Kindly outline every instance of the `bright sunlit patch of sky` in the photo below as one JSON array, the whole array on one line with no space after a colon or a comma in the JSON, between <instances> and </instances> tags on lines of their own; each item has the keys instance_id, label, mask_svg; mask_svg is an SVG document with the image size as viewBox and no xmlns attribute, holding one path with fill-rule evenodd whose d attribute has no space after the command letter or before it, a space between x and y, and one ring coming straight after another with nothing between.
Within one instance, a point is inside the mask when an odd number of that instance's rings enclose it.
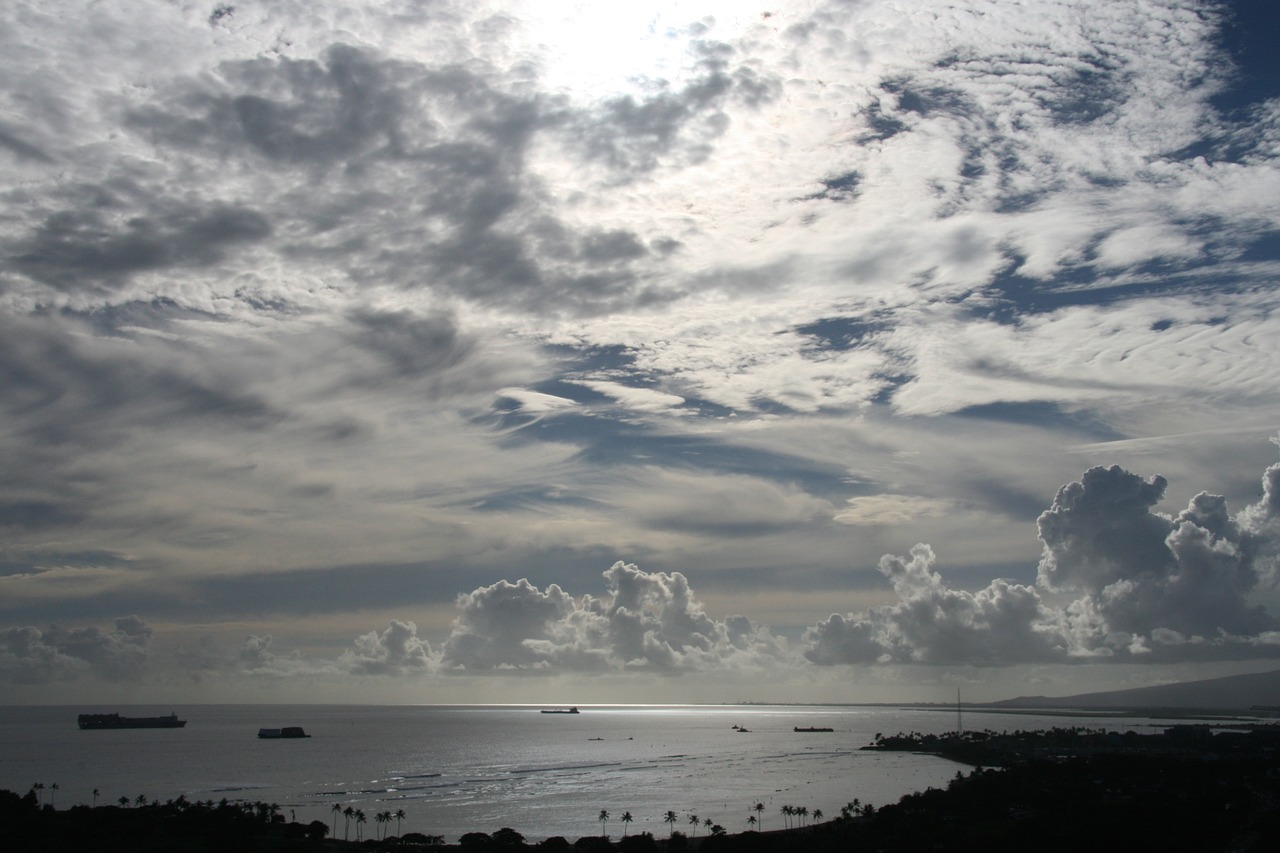
<instances>
[{"instance_id":1,"label":"bright sunlit patch of sky","mask_svg":"<svg viewBox=\"0 0 1280 853\"><path fill-rule=\"evenodd\" d=\"M528 0L513 4L512 13L519 21L518 38L538 65L541 85L549 92L562 92L574 99L586 101L628 93L646 92L665 85L677 88L693 73L690 66L697 60L691 43L709 37L726 42L741 37L748 28L771 17L769 3L726 0L659 0L642 3L609 3L590 0Z\"/></svg>"}]
</instances>

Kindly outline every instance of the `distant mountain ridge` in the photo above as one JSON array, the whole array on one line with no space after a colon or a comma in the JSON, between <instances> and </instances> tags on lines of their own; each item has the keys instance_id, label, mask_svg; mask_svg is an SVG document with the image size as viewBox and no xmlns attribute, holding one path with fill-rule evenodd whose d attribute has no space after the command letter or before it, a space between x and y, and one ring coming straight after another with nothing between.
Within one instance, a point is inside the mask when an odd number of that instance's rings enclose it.
<instances>
[{"instance_id":1,"label":"distant mountain ridge","mask_svg":"<svg viewBox=\"0 0 1280 853\"><path fill-rule=\"evenodd\" d=\"M1002 708L1106 708L1110 709L1143 708L1214 710L1246 710L1260 706L1280 707L1280 669L1270 672L1249 674L1123 690L1088 693L1062 697L1028 696L988 703L985 707Z\"/></svg>"}]
</instances>

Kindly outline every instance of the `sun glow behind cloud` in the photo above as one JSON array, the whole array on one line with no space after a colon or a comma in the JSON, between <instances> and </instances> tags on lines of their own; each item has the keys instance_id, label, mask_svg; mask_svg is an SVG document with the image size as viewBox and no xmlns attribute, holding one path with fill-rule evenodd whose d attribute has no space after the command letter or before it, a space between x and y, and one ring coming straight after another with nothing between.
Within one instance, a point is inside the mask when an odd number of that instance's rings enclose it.
<instances>
[{"instance_id":1,"label":"sun glow behind cloud","mask_svg":"<svg viewBox=\"0 0 1280 853\"><path fill-rule=\"evenodd\" d=\"M520 38L540 66L540 84L549 91L563 93L577 100L589 101L629 91L648 90L665 85L678 85L691 74L693 42L708 36L723 41L741 36L752 24L766 19L768 3L727 0L665 0L633 4L555 0L548 2L520 2L514 11L521 23Z\"/></svg>"}]
</instances>

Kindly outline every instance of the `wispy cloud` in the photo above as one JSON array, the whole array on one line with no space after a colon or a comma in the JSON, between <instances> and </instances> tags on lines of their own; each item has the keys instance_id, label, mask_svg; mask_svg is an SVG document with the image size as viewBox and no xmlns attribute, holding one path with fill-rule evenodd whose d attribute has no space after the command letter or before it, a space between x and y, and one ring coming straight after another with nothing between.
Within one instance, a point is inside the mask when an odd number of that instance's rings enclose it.
<instances>
[{"instance_id":1,"label":"wispy cloud","mask_svg":"<svg viewBox=\"0 0 1280 853\"><path fill-rule=\"evenodd\" d=\"M0 484L2 624L26 681L108 670L68 651L50 619L112 636L110 621L127 612L155 626L146 673L190 632L184 620L255 620L248 646L209 652L214 671L412 677L467 665L677 671L760 665L809 628L814 660L872 659L1006 662L1018 641L1034 661L1268 654L1275 606L1255 477L1276 427L1280 95L1268 54L1247 48L1253 4L1082 0L1024 6L992 0L661 4L629 12L527 2L124 5L18 2L0 8ZM1081 469L1116 465L1154 492L1131 516L1155 560L1143 569L1099 570L1101 556L1028 524ZM619 620L583 603L617 561L654 588L638 649L593 633ZM524 576L523 597L556 611L515 641L460 639L484 620L486 591ZM303 649L280 650L295 620L340 611L368 622ZM1110 487L1089 473L1078 506L1061 497L1049 514L1075 526ZM778 602L741 627L716 608L769 590ZM859 603L837 623L794 614L822 594ZM1191 483L1247 509L1219 530ZM702 641L661 624L666 611L699 621ZM676 576L700 590L698 609L678 603ZM390 587L409 589L403 613L379 606ZM298 599L260 593L306 584ZM451 622L459 593L476 600Z\"/></svg>"}]
</instances>

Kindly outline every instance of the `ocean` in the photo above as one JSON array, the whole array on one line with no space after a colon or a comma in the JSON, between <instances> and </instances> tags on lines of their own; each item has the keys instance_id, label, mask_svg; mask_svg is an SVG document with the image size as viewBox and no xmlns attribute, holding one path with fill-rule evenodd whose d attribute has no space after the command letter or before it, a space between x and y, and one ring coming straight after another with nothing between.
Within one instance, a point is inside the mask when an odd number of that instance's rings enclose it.
<instances>
[{"instance_id":1,"label":"ocean","mask_svg":"<svg viewBox=\"0 0 1280 853\"><path fill-rule=\"evenodd\" d=\"M252 801L275 803L287 819L325 821L340 838L357 834L332 807L363 809L367 815L363 838L398 829L374 823L377 812L405 812L398 831L440 835L453 844L465 832L513 828L531 842L558 835L573 841L587 835L650 832L661 839L671 830L663 815L675 811L677 831L707 833L706 818L732 832L745 831L753 814L764 830L783 828L782 806L803 806L832 818L852 799L881 806L914 791L943 786L965 767L933 756L860 751L879 733L954 731L956 711L862 706L582 706L580 715L542 714L537 706L430 706L200 705L168 707L0 707L0 787L22 794L41 782L41 800L60 809L84 803L109 804L125 798ZM1014 730L1073 725L1148 732L1168 722L1109 718L1012 715L965 710L962 723L966 729ZM173 711L189 723L182 729L79 731L78 713L117 711L127 716L162 715ZM259 727L302 726L312 737L296 740L259 740ZM830 727L833 732L797 733L795 727ZM603 826L598 818L603 809L611 816Z\"/></svg>"}]
</instances>

